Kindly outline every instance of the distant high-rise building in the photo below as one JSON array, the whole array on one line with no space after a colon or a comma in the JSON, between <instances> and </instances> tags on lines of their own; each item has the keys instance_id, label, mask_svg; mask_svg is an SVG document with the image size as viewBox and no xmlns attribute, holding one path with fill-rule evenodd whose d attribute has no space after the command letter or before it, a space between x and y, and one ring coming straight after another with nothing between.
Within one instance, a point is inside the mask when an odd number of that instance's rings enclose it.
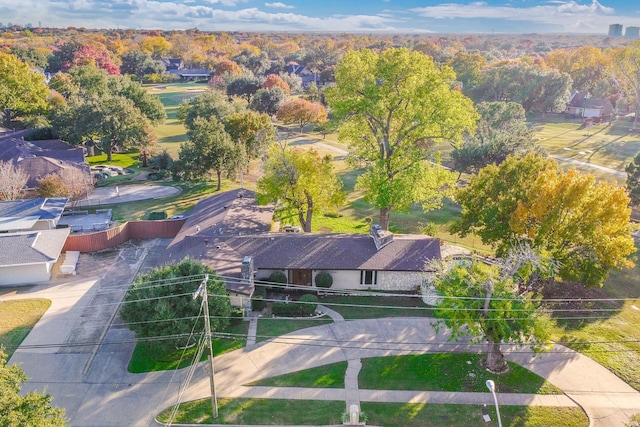
<instances>
[{"instance_id":1,"label":"distant high-rise building","mask_svg":"<svg viewBox=\"0 0 640 427\"><path fill-rule=\"evenodd\" d=\"M622 36L622 32L623 26L620 24L611 24L609 27L609 31L608 35L614 37L620 37Z\"/></svg>"},{"instance_id":2,"label":"distant high-rise building","mask_svg":"<svg viewBox=\"0 0 640 427\"><path fill-rule=\"evenodd\" d=\"M625 33L625 37L632 38L639 38L640 36L640 27L630 26L626 28Z\"/></svg>"}]
</instances>

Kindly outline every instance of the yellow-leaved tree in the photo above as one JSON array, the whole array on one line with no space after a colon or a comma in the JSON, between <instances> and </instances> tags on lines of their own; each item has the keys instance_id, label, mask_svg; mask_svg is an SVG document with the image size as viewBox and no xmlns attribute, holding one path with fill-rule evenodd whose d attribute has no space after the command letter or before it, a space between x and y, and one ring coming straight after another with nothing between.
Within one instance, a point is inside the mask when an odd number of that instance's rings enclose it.
<instances>
[{"instance_id":1,"label":"yellow-leaved tree","mask_svg":"<svg viewBox=\"0 0 640 427\"><path fill-rule=\"evenodd\" d=\"M463 208L461 219L453 229L463 235L473 231L480 236L484 243L496 246L498 254L504 254L517 244L526 243L532 248L549 255L557 263L559 276L566 280L580 280L586 285L601 285L611 269L629 267L633 264L626 257L635 251L630 220L629 198L624 189L611 184L596 181L594 176L573 170L561 172L554 160L530 154L521 158L510 157L499 166L489 165L471 178L469 186L458 192L458 200Z\"/></svg>"}]
</instances>

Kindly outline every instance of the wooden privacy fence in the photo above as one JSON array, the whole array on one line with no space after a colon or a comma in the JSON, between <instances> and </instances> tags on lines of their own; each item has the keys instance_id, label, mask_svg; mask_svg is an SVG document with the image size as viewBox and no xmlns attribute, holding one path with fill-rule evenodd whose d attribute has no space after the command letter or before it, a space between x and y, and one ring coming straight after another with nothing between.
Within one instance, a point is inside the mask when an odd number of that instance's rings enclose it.
<instances>
[{"instance_id":1,"label":"wooden privacy fence","mask_svg":"<svg viewBox=\"0 0 640 427\"><path fill-rule=\"evenodd\" d=\"M64 251L92 252L115 247L131 239L172 238L176 236L186 219L178 220L138 221L131 221L109 229L92 233L80 234L73 234L69 235L63 248Z\"/></svg>"}]
</instances>

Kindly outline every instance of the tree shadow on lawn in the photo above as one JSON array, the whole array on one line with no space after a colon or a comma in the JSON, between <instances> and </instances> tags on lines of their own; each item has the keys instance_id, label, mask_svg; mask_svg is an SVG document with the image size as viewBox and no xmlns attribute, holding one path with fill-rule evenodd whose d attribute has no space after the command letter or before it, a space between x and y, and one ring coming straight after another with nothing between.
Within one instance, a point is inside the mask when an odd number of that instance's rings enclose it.
<instances>
[{"instance_id":1,"label":"tree shadow on lawn","mask_svg":"<svg viewBox=\"0 0 640 427\"><path fill-rule=\"evenodd\" d=\"M559 326L568 331L582 329L588 324L605 320L617 315L624 308L624 301L612 299L611 295L601 288L589 288L578 282L558 282L554 281L545 285L542 290L543 306L551 313L551 317L557 322Z\"/></svg>"}]
</instances>

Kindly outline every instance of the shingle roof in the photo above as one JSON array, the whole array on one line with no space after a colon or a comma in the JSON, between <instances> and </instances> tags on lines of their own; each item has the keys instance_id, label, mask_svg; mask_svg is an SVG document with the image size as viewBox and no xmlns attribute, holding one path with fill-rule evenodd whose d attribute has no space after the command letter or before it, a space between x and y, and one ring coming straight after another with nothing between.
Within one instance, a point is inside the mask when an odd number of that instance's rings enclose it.
<instances>
[{"instance_id":1,"label":"shingle roof","mask_svg":"<svg viewBox=\"0 0 640 427\"><path fill-rule=\"evenodd\" d=\"M181 230L168 247L163 261L167 263L180 261L187 256L196 259L213 268L220 275L226 277L240 277L241 262L246 255L254 258L254 268L263 269L361 270L396 271L423 271L428 260L441 258L440 240L422 235L394 235L392 242L378 250L371 236L362 234L282 233L268 233L274 207L257 206L253 192L245 190L236 190L201 200L188 218ZM227 287L237 292L243 292L242 284L227 280Z\"/></svg>"},{"instance_id":2,"label":"shingle roof","mask_svg":"<svg viewBox=\"0 0 640 427\"><path fill-rule=\"evenodd\" d=\"M70 231L69 229L58 229L56 230L45 230L23 233L0 234L0 266L8 266L41 263L56 261L59 256Z\"/></svg>"},{"instance_id":3,"label":"shingle roof","mask_svg":"<svg viewBox=\"0 0 640 427\"><path fill-rule=\"evenodd\" d=\"M224 236L211 239L200 235L193 235L172 247L167 254L168 258L181 259L186 256L202 260L221 274L234 276L239 274L241 261L244 256L253 256L255 268L266 269L362 270L409 271L423 271L427 261L440 258L440 243L438 239L420 235L394 235L393 241L378 251L372 238L368 235L352 234L323 234L271 233L270 234L241 236ZM208 248L204 243L208 239Z\"/></svg>"},{"instance_id":4,"label":"shingle roof","mask_svg":"<svg viewBox=\"0 0 640 427\"><path fill-rule=\"evenodd\" d=\"M82 148L74 147L60 140L28 141L11 136L0 137L0 161L11 162L22 169L29 175L29 179L27 183L27 188L36 188L39 179L50 173L58 172L61 169L71 167L78 167L84 170L89 174L89 168L84 163L84 152Z\"/></svg>"},{"instance_id":5,"label":"shingle roof","mask_svg":"<svg viewBox=\"0 0 640 427\"><path fill-rule=\"evenodd\" d=\"M188 235L196 234L196 226L201 230L197 233L203 236L213 237L223 235L255 234L268 232L270 228L274 210L273 205L259 206L255 199L255 192L248 190L237 189L200 200L188 217L183 227L170 245L171 246L181 241Z\"/></svg>"}]
</instances>

